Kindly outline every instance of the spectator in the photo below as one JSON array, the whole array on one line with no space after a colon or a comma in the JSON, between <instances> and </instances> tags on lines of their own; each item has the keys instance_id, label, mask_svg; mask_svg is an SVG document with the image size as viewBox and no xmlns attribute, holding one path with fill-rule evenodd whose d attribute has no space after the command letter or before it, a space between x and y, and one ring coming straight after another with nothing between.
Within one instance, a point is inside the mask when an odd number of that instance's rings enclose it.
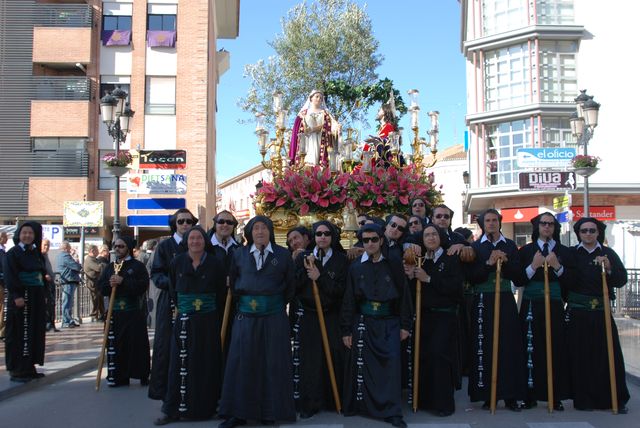
<instances>
[{"instance_id":1,"label":"spectator","mask_svg":"<svg viewBox=\"0 0 640 428\"><path fill-rule=\"evenodd\" d=\"M86 285L91 294L92 306L92 310L90 316L97 320L102 320L105 314L104 301L101 293L97 286L97 280L98 280L105 265L98 260L99 250L96 245L90 245L87 255L84 260L84 270L86 277Z\"/></svg>"},{"instance_id":2,"label":"spectator","mask_svg":"<svg viewBox=\"0 0 640 428\"><path fill-rule=\"evenodd\" d=\"M41 245L41 252L43 256L46 270L45 283L46 288L45 292L46 314L46 330L48 333L52 328L55 333L59 331L55 325L55 313L56 291L56 284L54 280L55 276L50 259L49 258L50 242L48 239L44 238Z\"/></svg>"},{"instance_id":3,"label":"spectator","mask_svg":"<svg viewBox=\"0 0 640 428\"><path fill-rule=\"evenodd\" d=\"M60 276L60 282L63 287L62 310L62 327L72 328L80 325L72 316L72 312L74 296L76 289L80 283L80 274L82 267L72 256L72 247L68 241L63 241L60 249L61 253L58 258L57 263L57 271Z\"/></svg>"}]
</instances>

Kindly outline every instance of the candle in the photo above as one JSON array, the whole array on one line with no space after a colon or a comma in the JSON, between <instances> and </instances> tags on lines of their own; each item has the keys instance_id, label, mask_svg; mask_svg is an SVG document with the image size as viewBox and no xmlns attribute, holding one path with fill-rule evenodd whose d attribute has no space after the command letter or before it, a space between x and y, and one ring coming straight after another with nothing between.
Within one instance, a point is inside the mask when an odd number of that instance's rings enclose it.
<instances>
[{"instance_id":1,"label":"candle","mask_svg":"<svg viewBox=\"0 0 640 428\"><path fill-rule=\"evenodd\" d=\"M410 105L409 109L419 108L418 107L418 99L419 91L416 89L412 89L408 91L408 94L410 98Z\"/></svg>"},{"instance_id":2,"label":"candle","mask_svg":"<svg viewBox=\"0 0 640 428\"><path fill-rule=\"evenodd\" d=\"M282 93L278 91L275 91L273 95L273 109L275 113L278 113L282 108Z\"/></svg>"},{"instance_id":3,"label":"candle","mask_svg":"<svg viewBox=\"0 0 640 428\"><path fill-rule=\"evenodd\" d=\"M298 151L301 156L302 156L306 155L307 151L307 138L305 134L303 133L299 133L298 136Z\"/></svg>"},{"instance_id":4,"label":"candle","mask_svg":"<svg viewBox=\"0 0 640 428\"><path fill-rule=\"evenodd\" d=\"M418 128L419 124L419 117L418 119L420 109L418 107L411 109L411 125L412 129Z\"/></svg>"},{"instance_id":5,"label":"candle","mask_svg":"<svg viewBox=\"0 0 640 428\"><path fill-rule=\"evenodd\" d=\"M330 171L332 172L336 172L337 170L337 154L335 151L331 151L329 154L329 163Z\"/></svg>"},{"instance_id":6,"label":"candle","mask_svg":"<svg viewBox=\"0 0 640 428\"><path fill-rule=\"evenodd\" d=\"M438 121L439 113L438 111L433 111L429 113L430 119L431 117L431 128L435 130L437 130L439 125L439 119Z\"/></svg>"}]
</instances>

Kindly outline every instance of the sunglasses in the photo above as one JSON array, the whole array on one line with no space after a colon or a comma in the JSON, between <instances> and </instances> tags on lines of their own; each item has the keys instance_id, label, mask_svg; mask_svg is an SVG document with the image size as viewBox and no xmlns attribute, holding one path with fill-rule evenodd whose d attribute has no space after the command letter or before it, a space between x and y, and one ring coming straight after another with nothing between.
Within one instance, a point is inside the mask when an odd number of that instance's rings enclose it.
<instances>
[{"instance_id":1,"label":"sunglasses","mask_svg":"<svg viewBox=\"0 0 640 428\"><path fill-rule=\"evenodd\" d=\"M579 232L582 233L587 234L585 233L594 234L598 231L597 230L596 228L582 228L584 229L580 229Z\"/></svg>"},{"instance_id":2,"label":"sunglasses","mask_svg":"<svg viewBox=\"0 0 640 428\"><path fill-rule=\"evenodd\" d=\"M359 221L358 224L358 225L363 226L365 223L366 225L366 220L361 220L363 221Z\"/></svg>"},{"instance_id":3,"label":"sunglasses","mask_svg":"<svg viewBox=\"0 0 640 428\"><path fill-rule=\"evenodd\" d=\"M237 223L233 220L218 219L216 222L218 225L222 225L226 224L232 226L233 226Z\"/></svg>"},{"instance_id":4,"label":"sunglasses","mask_svg":"<svg viewBox=\"0 0 640 428\"><path fill-rule=\"evenodd\" d=\"M406 227L405 226L401 226L394 222L391 222L390 225L393 228L397 228L400 232L404 232L406 229Z\"/></svg>"},{"instance_id":5,"label":"sunglasses","mask_svg":"<svg viewBox=\"0 0 640 428\"><path fill-rule=\"evenodd\" d=\"M420 225L420 221L416 220L409 222L409 226Z\"/></svg>"},{"instance_id":6,"label":"sunglasses","mask_svg":"<svg viewBox=\"0 0 640 428\"><path fill-rule=\"evenodd\" d=\"M177 224L181 225L187 223L185 224L192 225L194 223L192 219L178 219L177 222Z\"/></svg>"},{"instance_id":7,"label":"sunglasses","mask_svg":"<svg viewBox=\"0 0 640 428\"><path fill-rule=\"evenodd\" d=\"M114 249L119 248L126 248L126 245L118 244L114 245L113 246Z\"/></svg>"},{"instance_id":8,"label":"sunglasses","mask_svg":"<svg viewBox=\"0 0 640 428\"><path fill-rule=\"evenodd\" d=\"M555 223L554 222L540 221L539 224L541 226L550 226L550 227L555 225Z\"/></svg>"},{"instance_id":9,"label":"sunglasses","mask_svg":"<svg viewBox=\"0 0 640 428\"><path fill-rule=\"evenodd\" d=\"M365 244L370 242L374 243L378 243L380 239L379 237L364 237L363 239L362 237L362 242L365 243Z\"/></svg>"},{"instance_id":10,"label":"sunglasses","mask_svg":"<svg viewBox=\"0 0 640 428\"><path fill-rule=\"evenodd\" d=\"M331 236L331 232L329 231L316 231L315 234L316 237L320 237L323 236L327 237Z\"/></svg>"},{"instance_id":11,"label":"sunglasses","mask_svg":"<svg viewBox=\"0 0 640 428\"><path fill-rule=\"evenodd\" d=\"M435 217L437 219L442 219L442 218L446 219L450 219L451 216L448 214L436 214Z\"/></svg>"},{"instance_id":12,"label":"sunglasses","mask_svg":"<svg viewBox=\"0 0 640 428\"><path fill-rule=\"evenodd\" d=\"M413 204L412 207L423 207L426 205L422 202L417 202Z\"/></svg>"}]
</instances>

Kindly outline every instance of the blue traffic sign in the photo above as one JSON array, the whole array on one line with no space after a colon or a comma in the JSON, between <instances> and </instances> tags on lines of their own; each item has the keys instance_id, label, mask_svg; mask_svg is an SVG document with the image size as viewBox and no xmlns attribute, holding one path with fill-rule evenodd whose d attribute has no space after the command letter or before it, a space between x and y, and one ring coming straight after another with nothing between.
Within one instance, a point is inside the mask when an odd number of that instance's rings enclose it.
<instances>
[{"instance_id":1,"label":"blue traffic sign","mask_svg":"<svg viewBox=\"0 0 640 428\"><path fill-rule=\"evenodd\" d=\"M570 211L564 211L556 214L556 219L557 219L559 223L567 223L571 221L570 216Z\"/></svg>"},{"instance_id":2,"label":"blue traffic sign","mask_svg":"<svg viewBox=\"0 0 640 428\"><path fill-rule=\"evenodd\" d=\"M127 199L127 208L130 210L142 210L165 209L175 210L182 208L186 208L186 198L134 198Z\"/></svg>"},{"instance_id":3,"label":"blue traffic sign","mask_svg":"<svg viewBox=\"0 0 640 428\"><path fill-rule=\"evenodd\" d=\"M127 227L169 227L169 219L170 215L128 215L127 218Z\"/></svg>"}]
</instances>

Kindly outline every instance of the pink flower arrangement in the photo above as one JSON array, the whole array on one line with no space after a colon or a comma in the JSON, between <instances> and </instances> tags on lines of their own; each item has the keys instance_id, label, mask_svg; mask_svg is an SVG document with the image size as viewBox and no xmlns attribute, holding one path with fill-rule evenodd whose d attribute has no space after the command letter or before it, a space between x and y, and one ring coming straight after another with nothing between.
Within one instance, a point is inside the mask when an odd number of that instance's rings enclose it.
<instances>
[{"instance_id":1,"label":"pink flower arrangement","mask_svg":"<svg viewBox=\"0 0 640 428\"><path fill-rule=\"evenodd\" d=\"M429 204L436 204L440 198L440 193L432 184L433 174L425 176L418 172L413 165L398 169L394 167L385 168L377 167L370 173L359 171L352 173L340 173L333 175L329 170L317 166L298 173L290 170L286 172L283 178L277 179L272 183L264 182L257 190L255 197L266 211L272 211L280 207L296 211L302 216L312 212L329 212L336 211L348 204L356 208L379 210L387 212L403 212L408 210L410 202L419 197Z\"/></svg>"},{"instance_id":2,"label":"pink flower arrangement","mask_svg":"<svg viewBox=\"0 0 640 428\"><path fill-rule=\"evenodd\" d=\"M125 150L123 151L119 151L118 156L113 152L105 154L101 159L108 167L126 167L132 163L132 157L129 151Z\"/></svg>"},{"instance_id":3,"label":"pink flower arrangement","mask_svg":"<svg viewBox=\"0 0 640 428\"><path fill-rule=\"evenodd\" d=\"M598 164L601 159L597 156L585 155L576 155L571 161L573 168L581 168L590 167L595 168Z\"/></svg>"}]
</instances>

